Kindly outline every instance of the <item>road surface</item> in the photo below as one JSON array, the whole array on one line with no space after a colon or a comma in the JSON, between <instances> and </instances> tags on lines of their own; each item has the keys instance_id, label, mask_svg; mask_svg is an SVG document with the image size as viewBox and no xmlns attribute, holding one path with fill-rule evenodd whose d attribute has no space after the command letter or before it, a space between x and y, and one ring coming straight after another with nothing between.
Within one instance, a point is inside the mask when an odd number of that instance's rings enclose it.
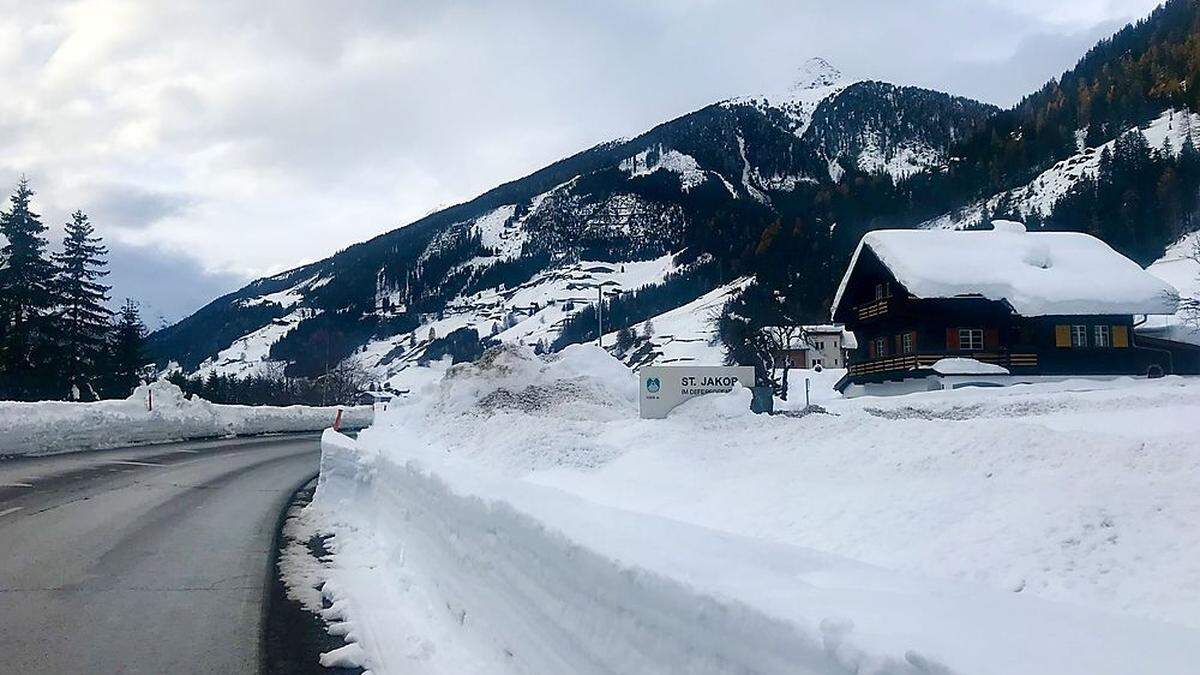
<instances>
[{"instance_id":1,"label":"road surface","mask_svg":"<svg viewBox=\"0 0 1200 675\"><path fill-rule=\"evenodd\" d=\"M7 673L253 673L258 671L262 617L273 538L279 515L292 492L319 469L319 435L203 441L0 462L0 671Z\"/></svg>"}]
</instances>

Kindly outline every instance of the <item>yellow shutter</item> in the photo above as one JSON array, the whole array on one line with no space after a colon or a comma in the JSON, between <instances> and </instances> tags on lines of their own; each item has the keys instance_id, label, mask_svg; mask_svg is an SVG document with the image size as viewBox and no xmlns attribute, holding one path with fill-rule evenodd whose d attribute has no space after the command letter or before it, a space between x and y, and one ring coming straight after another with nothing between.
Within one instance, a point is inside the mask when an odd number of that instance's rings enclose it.
<instances>
[{"instance_id":1,"label":"yellow shutter","mask_svg":"<svg viewBox=\"0 0 1200 675\"><path fill-rule=\"evenodd\" d=\"M1129 346L1128 335L1128 327L1124 325L1114 325L1112 328L1112 341L1113 347L1120 348L1125 348Z\"/></svg>"},{"instance_id":2,"label":"yellow shutter","mask_svg":"<svg viewBox=\"0 0 1200 675\"><path fill-rule=\"evenodd\" d=\"M1071 345L1070 325L1055 325L1055 343L1057 347L1070 347Z\"/></svg>"}]
</instances>

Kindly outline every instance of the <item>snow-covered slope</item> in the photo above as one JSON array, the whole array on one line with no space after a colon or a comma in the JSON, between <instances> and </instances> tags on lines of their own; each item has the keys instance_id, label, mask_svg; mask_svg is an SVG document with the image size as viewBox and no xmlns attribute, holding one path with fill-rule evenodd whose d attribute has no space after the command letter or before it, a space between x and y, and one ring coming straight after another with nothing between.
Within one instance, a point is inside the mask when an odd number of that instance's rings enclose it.
<instances>
[{"instance_id":1,"label":"snow-covered slope","mask_svg":"<svg viewBox=\"0 0 1200 675\"><path fill-rule=\"evenodd\" d=\"M634 337L632 345L619 355L626 364L634 368L649 364L678 365L721 365L725 356L717 340L715 320L730 297L745 286L749 280L743 279L719 287L695 300L641 322L631 327ZM617 332L605 335L604 344L615 349Z\"/></svg>"},{"instance_id":2,"label":"snow-covered slope","mask_svg":"<svg viewBox=\"0 0 1200 675\"><path fill-rule=\"evenodd\" d=\"M831 414L754 417L746 389L690 401L665 420L637 420L635 378L623 365L594 347L574 346L548 362L512 349L490 353L476 365L458 365L414 400L387 411L356 442L327 434L319 492L309 515L332 539L333 556L317 574L339 632L354 644L341 654L377 673L552 672L1125 674L1130 672L1191 673L1200 654L1200 542L1191 534L1200 510L1200 485L1189 423L1200 414L1200 385L1180 378L1086 382L922 394L884 400L821 398Z\"/></svg>"},{"instance_id":3,"label":"snow-covered slope","mask_svg":"<svg viewBox=\"0 0 1200 675\"><path fill-rule=\"evenodd\" d=\"M410 374L405 372L423 358L431 332L435 338L463 328L475 329L480 335L504 342L545 349L553 342L566 318L595 303L600 288L609 296L659 283L676 268L669 253L654 259L621 263L577 261L546 269L518 286L486 288L470 295L456 297L447 304L444 311L426 316L415 330L368 342L358 356L359 361L374 371L378 379L400 390L408 389Z\"/></svg>"},{"instance_id":4,"label":"snow-covered slope","mask_svg":"<svg viewBox=\"0 0 1200 675\"><path fill-rule=\"evenodd\" d=\"M1058 162L1043 172L1028 184L1002 193L926 222L921 226L951 229L961 229L980 226L988 215L1012 216L1024 220L1030 217L1045 217L1050 215L1055 204L1083 177L1095 177L1102 153L1106 148L1111 152L1115 145L1116 138L1094 148L1082 148L1078 153ZM1177 155L1189 137L1194 145L1200 145L1200 114L1170 108L1141 129L1150 148L1167 150Z\"/></svg>"}]
</instances>

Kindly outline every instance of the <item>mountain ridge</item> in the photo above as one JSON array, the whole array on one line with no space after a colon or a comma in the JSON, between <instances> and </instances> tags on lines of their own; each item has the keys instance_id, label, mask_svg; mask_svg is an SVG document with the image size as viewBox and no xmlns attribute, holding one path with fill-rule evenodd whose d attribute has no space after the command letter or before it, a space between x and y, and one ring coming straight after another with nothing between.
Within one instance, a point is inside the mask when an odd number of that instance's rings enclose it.
<instances>
[{"instance_id":1,"label":"mountain ridge","mask_svg":"<svg viewBox=\"0 0 1200 675\"><path fill-rule=\"evenodd\" d=\"M634 137L601 143L407 225L346 248L325 259L248 285L150 337L157 363L176 360L186 372L246 375L283 364L291 375L312 375L351 355L380 380L399 383L403 368L442 353L467 359L489 340L515 341L541 348L594 338L595 288L604 288L608 331L636 324L748 278L800 296L799 304L816 319L844 259L864 232L882 227L914 227L1030 182L1079 151L1084 135L1094 147L1127 133L1125 119L1152 120L1178 99L1126 93L1154 86L1138 73L1190 62L1185 57L1152 59L1153 53L1183 54L1144 36L1200 34L1195 2L1175 0L1095 48L1059 80L1109 87L1113 104L1069 115L1054 105L1064 95L1056 79L1009 111L936 91L869 80L848 80L822 59L803 65L808 81L773 101L769 96L729 98L661 123ZM1142 259L1166 242L1171 226L1134 242ZM1147 180L1159 178L1184 152L1134 163L1157 167ZM1041 227L1089 227L1059 208ZM1179 191L1200 180L1179 168ZM1145 53L1119 51L1127 44L1143 45ZM1163 22L1192 22L1183 32ZM1118 64L1107 70L1095 64L1106 58ZM1110 227L1098 236L1127 237ZM1136 227L1147 211L1122 227ZM1190 215L1194 202L1177 207ZM1114 80L1114 72L1134 74Z\"/></svg>"}]
</instances>

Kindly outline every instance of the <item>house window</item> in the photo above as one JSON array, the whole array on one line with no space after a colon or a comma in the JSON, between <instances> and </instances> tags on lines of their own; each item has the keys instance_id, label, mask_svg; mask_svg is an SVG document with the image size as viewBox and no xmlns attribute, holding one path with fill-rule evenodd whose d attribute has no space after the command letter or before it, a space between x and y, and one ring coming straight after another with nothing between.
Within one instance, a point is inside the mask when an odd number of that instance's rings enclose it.
<instances>
[{"instance_id":1,"label":"house window","mask_svg":"<svg viewBox=\"0 0 1200 675\"><path fill-rule=\"evenodd\" d=\"M1084 325L1071 325L1071 347L1087 347L1087 327Z\"/></svg>"},{"instance_id":2,"label":"house window","mask_svg":"<svg viewBox=\"0 0 1200 675\"><path fill-rule=\"evenodd\" d=\"M913 353L914 349L913 339L914 333L910 332L906 332L901 335L901 350L903 354L909 354Z\"/></svg>"},{"instance_id":3,"label":"house window","mask_svg":"<svg viewBox=\"0 0 1200 675\"><path fill-rule=\"evenodd\" d=\"M984 348L983 330L974 328L959 328L959 349L963 350L980 351Z\"/></svg>"},{"instance_id":4,"label":"house window","mask_svg":"<svg viewBox=\"0 0 1200 675\"><path fill-rule=\"evenodd\" d=\"M1096 325L1094 328L1094 347L1108 347L1112 346L1112 342L1110 338L1110 326L1106 325Z\"/></svg>"},{"instance_id":5,"label":"house window","mask_svg":"<svg viewBox=\"0 0 1200 675\"><path fill-rule=\"evenodd\" d=\"M886 282L875 285L875 299L879 300L891 297L890 283Z\"/></svg>"},{"instance_id":6,"label":"house window","mask_svg":"<svg viewBox=\"0 0 1200 675\"><path fill-rule=\"evenodd\" d=\"M875 357L882 357L886 355L887 351L887 343L888 341L886 337L879 337L874 340L875 352Z\"/></svg>"},{"instance_id":7,"label":"house window","mask_svg":"<svg viewBox=\"0 0 1200 675\"><path fill-rule=\"evenodd\" d=\"M817 359L813 359L812 362L813 367L819 366L823 366L822 359L818 358Z\"/></svg>"}]
</instances>

